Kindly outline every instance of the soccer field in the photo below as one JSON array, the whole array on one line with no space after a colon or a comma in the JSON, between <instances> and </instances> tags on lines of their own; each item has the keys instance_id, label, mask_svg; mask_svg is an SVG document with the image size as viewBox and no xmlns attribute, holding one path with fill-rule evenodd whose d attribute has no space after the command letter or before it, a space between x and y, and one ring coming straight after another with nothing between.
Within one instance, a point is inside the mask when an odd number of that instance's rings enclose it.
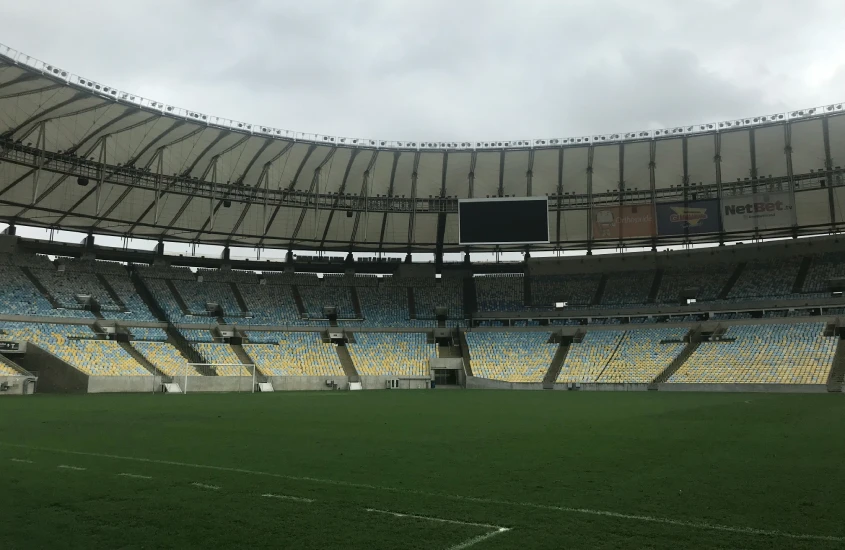
<instances>
[{"instance_id":1,"label":"soccer field","mask_svg":"<svg viewBox=\"0 0 845 550\"><path fill-rule=\"evenodd\" d=\"M290 548L409 549L714 548L797 549L842 548L845 541L845 400L841 394L814 395L451 391L446 390L202 395L131 395L41 396L0 399L1 548Z\"/></svg>"}]
</instances>

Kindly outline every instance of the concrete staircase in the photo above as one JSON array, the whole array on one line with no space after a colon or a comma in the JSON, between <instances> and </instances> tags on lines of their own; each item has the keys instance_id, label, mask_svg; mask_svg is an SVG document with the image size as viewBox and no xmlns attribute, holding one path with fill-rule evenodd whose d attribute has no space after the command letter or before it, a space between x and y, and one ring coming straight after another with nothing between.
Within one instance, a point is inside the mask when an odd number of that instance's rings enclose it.
<instances>
[{"instance_id":1,"label":"concrete staircase","mask_svg":"<svg viewBox=\"0 0 845 550\"><path fill-rule=\"evenodd\" d=\"M154 375L161 376L163 383L171 383L173 378L163 373L128 342L117 342L120 346L142 366Z\"/></svg>"},{"instance_id":2,"label":"concrete staircase","mask_svg":"<svg viewBox=\"0 0 845 550\"><path fill-rule=\"evenodd\" d=\"M34 274L30 268L26 267L20 267L20 269L24 274L33 284L36 288L47 300L53 308L61 308L63 307Z\"/></svg>"},{"instance_id":3,"label":"concrete staircase","mask_svg":"<svg viewBox=\"0 0 845 550\"><path fill-rule=\"evenodd\" d=\"M291 291L300 317L306 317L306 309L304 305L304 302L297 286L295 285L291 285Z\"/></svg>"},{"instance_id":4,"label":"concrete staircase","mask_svg":"<svg viewBox=\"0 0 845 550\"><path fill-rule=\"evenodd\" d=\"M803 259L791 291L792 293L797 294L801 293L803 289L803 286L812 263L812 256L807 256L803 258Z\"/></svg>"},{"instance_id":5,"label":"concrete staircase","mask_svg":"<svg viewBox=\"0 0 845 550\"><path fill-rule=\"evenodd\" d=\"M96 277L111 299L123 312L127 311L127 307L103 274L97 273Z\"/></svg>"},{"instance_id":6,"label":"concrete staircase","mask_svg":"<svg viewBox=\"0 0 845 550\"><path fill-rule=\"evenodd\" d=\"M249 309L243 296L237 284L238 283L231 282L229 284L232 292L240 308L241 312L248 312Z\"/></svg>"},{"instance_id":7,"label":"concrete staircase","mask_svg":"<svg viewBox=\"0 0 845 550\"><path fill-rule=\"evenodd\" d=\"M684 349L649 385L648 390L657 390L657 384L666 383L671 376L675 373L698 348L700 344L700 341L689 341Z\"/></svg>"},{"instance_id":8,"label":"concrete staircase","mask_svg":"<svg viewBox=\"0 0 845 550\"><path fill-rule=\"evenodd\" d=\"M189 309L186 303L174 283L171 279L164 279L167 286L181 310L184 315L190 314L192 313Z\"/></svg>"},{"instance_id":9,"label":"concrete staircase","mask_svg":"<svg viewBox=\"0 0 845 550\"><path fill-rule=\"evenodd\" d=\"M412 287L407 287L407 299L409 311L409 319L414 320L417 318L416 311L415 299Z\"/></svg>"},{"instance_id":10,"label":"concrete staircase","mask_svg":"<svg viewBox=\"0 0 845 550\"><path fill-rule=\"evenodd\" d=\"M557 349L547 372L543 379L543 389L553 389L563 364L570 348L570 344L561 342Z\"/></svg>"},{"instance_id":11,"label":"concrete staircase","mask_svg":"<svg viewBox=\"0 0 845 550\"><path fill-rule=\"evenodd\" d=\"M837 335L836 338L838 338L836 350L827 382L827 392L838 393L843 392L843 384L845 384L845 344L841 336Z\"/></svg>"},{"instance_id":12,"label":"concrete staircase","mask_svg":"<svg viewBox=\"0 0 845 550\"><path fill-rule=\"evenodd\" d=\"M17 372L22 376L34 377L34 375L16 363L11 359L4 355L0 354L0 363L9 367Z\"/></svg>"},{"instance_id":13,"label":"concrete staircase","mask_svg":"<svg viewBox=\"0 0 845 550\"><path fill-rule=\"evenodd\" d=\"M719 299L726 299L731 290L736 282L742 274L747 264L743 262L737 265L734 271L731 276L722 289L717 297Z\"/></svg>"},{"instance_id":14,"label":"concrete staircase","mask_svg":"<svg viewBox=\"0 0 845 550\"><path fill-rule=\"evenodd\" d=\"M130 278L138 294L145 303L151 313L161 322L167 322L168 320L164 311L159 305L141 277L134 270L130 270Z\"/></svg>"},{"instance_id":15,"label":"concrete staircase","mask_svg":"<svg viewBox=\"0 0 845 550\"><path fill-rule=\"evenodd\" d=\"M646 303L651 304L655 303L658 295L664 272L664 269L657 269L655 274L651 288L649 293L648 298Z\"/></svg>"},{"instance_id":16,"label":"concrete staircase","mask_svg":"<svg viewBox=\"0 0 845 550\"><path fill-rule=\"evenodd\" d=\"M248 369L252 372L252 368L255 364L242 345L236 344L229 344L241 363L252 366ZM267 382L267 377L261 372L259 368L255 367L255 377L256 383L260 383Z\"/></svg>"},{"instance_id":17,"label":"concrete staircase","mask_svg":"<svg viewBox=\"0 0 845 550\"><path fill-rule=\"evenodd\" d=\"M363 315L359 296L356 287L350 285L349 290L351 297L353 308L356 318L363 319Z\"/></svg>"},{"instance_id":18,"label":"concrete staircase","mask_svg":"<svg viewBox=\"0 0 845 550\"><path fill-rule=\"evenodd\" d=\"M458 331L460 336L460 344L461 352L463 359L465 371L467 376L474 376L471 364L471 360L468 343L465 331Z\"/></svg>"},{"instance_id":19,"label":"concrete staircase","mask_svg":"<svg viewBox=\"0 0 845 550\"><path fill-rule=\"evenodd\" d=\"M591 305L600 305L601 303L608 279L608 274L603 274L601 278L595 294L592 298Z\"/></svg>"},{"instance_id":20,"label":"concrete staircase","mask_svg":"<svg viewBox=\"0 0 845 550\"><path fill-rule=\"evenodd\" d=\"M354 365L354 363L345 344L341 344L335 346L339 358L345 375L347 376L350 382L360 382L360 377Z\"/></svg>"}]
</instances>

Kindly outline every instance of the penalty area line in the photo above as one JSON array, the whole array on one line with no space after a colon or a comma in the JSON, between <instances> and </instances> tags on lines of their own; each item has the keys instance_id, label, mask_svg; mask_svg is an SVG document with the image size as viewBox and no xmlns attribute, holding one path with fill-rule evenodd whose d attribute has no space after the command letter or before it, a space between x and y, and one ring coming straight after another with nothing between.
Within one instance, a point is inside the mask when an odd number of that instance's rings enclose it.
<instances>
[{"instance_id":1,"label":"penalty area line","mask_svg":"<svg viewBox=\"0 0 845 550\"><path fill-rule=\"evenodd\" d=\"M451 494L327 479L259 471L240 468L198 464L148 458L50 448L10 443L0 441L0 446L52 453L130 461L142 463L174 466L228 472L345 487L453 500L464 502L474 502L482 504L526 508L564 513L596 516L730 533L745 535L816 541L845 542L845 536L783 532L778 530L716 524L698 520L685 520L617 512L612 511L562 506Z\"/></svg>"},{"instance_id":2,"label":"penalty area line","mask_svg":"<svg viewBox=\"0 0 845 550\"><path fill-rule=\"evenodd\" d=\"M190 484L192 485L192 486L203 489L214 490L220 490L221 487L217 486L195 482Z\"/></svg>"},{"instance_id":3,"label":"penalty area line","mask_svg":"<svg viewBox=\"0 0 845 550\"><path fill-rule=\"evenodd\" d=\"M472 527L477 527L491 530L491 531L468 539L448 548L447 550L464 550L498 535L505 533L511 530L510 528L495 525L462 521L437 517L402 513L378 509L366 508L365 511L375 513L393 516L399 518L410 518L428 521L458 525Z\"/></svg>"},{"instance_id":4,"label":"penalty area line","mask_svg":"<svg viewBox=\"0 0 845 550\"><path fill-rule=\"evenodd\" d=\"M287 495L272 494L271 493L260 495L263 497L296 502L311 503L315 502L315 500L310 498L298 497Z\"/></svg>"}]
</instances>

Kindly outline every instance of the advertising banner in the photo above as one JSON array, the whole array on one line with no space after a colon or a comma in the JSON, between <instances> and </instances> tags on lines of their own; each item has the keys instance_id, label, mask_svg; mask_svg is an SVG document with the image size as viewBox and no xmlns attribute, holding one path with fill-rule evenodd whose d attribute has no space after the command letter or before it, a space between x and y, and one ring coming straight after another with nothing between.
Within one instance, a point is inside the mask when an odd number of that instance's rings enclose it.
<instances>
[{"instance_id":1,"label":"advertising banner","mask_svg":"<svg viewBox=\"0 0 845 550\"><path fill-rule=\"evenodd\" d=\"M686 202L658 203L656 207L657 230L659 236L684 235L686 230L690 234L717 233L720 231L719 214L719 203L717 199Z\"/></svg>"},{"instance_id":2,"label":"advertising banner","mask_svg":"<svg viewBox=\"0 0 845 550\"><path fill-rule=\"evenodd\" d=\"M794 207L792 194L788 192L777 192L775 193L759 193L752 195L729 197L723 197L721 201L721 215L724 232L749 231L788 227L793 224Z\"/></svg>"},{"instance_id":3,"label":"advertising banner","mask_svg":"<svg viewBox=\"0 0 845 550\"><path fill-rule=\"evenodd\" d=\"M616 239L628 239L655 236L655 222L652 205L648 204L640 205L612 206L602 206L593 208L592 231L593 240Z\"/></svg>"}]
</instances>

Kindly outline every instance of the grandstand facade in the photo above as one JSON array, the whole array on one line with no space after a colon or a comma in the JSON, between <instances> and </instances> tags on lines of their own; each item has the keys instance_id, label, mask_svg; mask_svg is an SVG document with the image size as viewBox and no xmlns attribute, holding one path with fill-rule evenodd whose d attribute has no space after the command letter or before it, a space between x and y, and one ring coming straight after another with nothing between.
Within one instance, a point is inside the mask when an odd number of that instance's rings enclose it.
<instances>
[{"instance_id":1,"label":"grandstand facade","mask_svg":"<svg viewBox=\"0 0 845 550\"><path fill-rule=\"evenodd\" d=\"M845 109L839 104L772 115L661 130L572 138L423 143L311 135L218 118L148 100L69 73L0 45L0 219L9 226L0 238L1 393L41 391L70 392L129 391L253 391L257 384L278 389L411 388L437 386L550 389L842 391L841 315L845 310L845 254L837 236L845 221ZM458 237L458 200L467 198L548 196L550 243L461 246ZM225 246L220 259L172 257L163 252L169 240ZM87 233L79 245L19 238L15 229L28 226ZM284 263L231 259L232 247L287 249ZM96 243L98 234L158 241L154 251L106 248ZM520 263L470 263L469 252L528 252ZM725 243L741 239L752 243L657 253L662 244ZM294 256L293 250L350 253L344 261ZM593 248L651 247L651 252L591 255ZM413 253L433 254L434 263L412 263ZM467 252L465 262L449 263L445 253ZM385 260L383 253L407 253L406 262ZM586 256L563 255L571 249L586 249ZM369 262L352 254L377 253Z\"/></svg>"}]
</instances>

